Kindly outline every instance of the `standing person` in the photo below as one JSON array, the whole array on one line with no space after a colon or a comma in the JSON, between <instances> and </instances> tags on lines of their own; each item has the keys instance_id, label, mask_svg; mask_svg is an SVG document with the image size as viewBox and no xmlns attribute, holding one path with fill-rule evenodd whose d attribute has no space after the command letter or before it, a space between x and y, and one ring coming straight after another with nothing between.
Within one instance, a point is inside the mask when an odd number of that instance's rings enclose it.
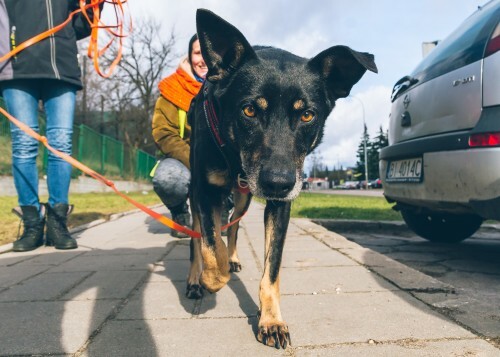
<instances>
[{"instance_id":1,"label":"standing person","mask_svg":"<svg viewBox=\"0 0 500 357\"><path fill-rule=\"evenodd\" d=\"M152 135L159 149L164 156L154 171L153 184L154 190L170 211L175 222L184 226L189 226L191 219L187 203L191 175L189 161L191 128L187 121L187 114L191 101L201 88L208 70L201 53L200 44L196 33L190 40L188 46L188 56L182 60L175 72L162 80L159 84L160 96L156 103L152 123ZM182 238L188 237L184 233L173 230L171 234L175 237Z\"/></svg>"},{"instance_id":2,"label":"standing person","mask_svg":"<svg viewBox=\"0 0 500 357\"><path fill-rule=\"evenodd\" d=\"M42 101L46 115L46 136L50 145L54 148L67 154L71 154L72 144L72 131L77 90L82 88L81 76L77 56L77 41L90 35L91 27L81 14L77 14L70 23L58 32L32 45L0 64L0 90L5 102L7 111L19 120L38 132L38 102ZM38 173L36 162L39 143L11 123L12 151L12 169L24 226L23 234L13 245L13 251L27 251L35 249L44 244L45 208L47 220L46 245L53 245L57 249L77 249L77 241L70 236L67 228L68 200L71 170L71 165L49 152L47 174L47 181L49 197L47 206L40 203L38 192ZM64 22L72 11L79 7L79 0L0 0L0 56L3 56L25 41Z\"/></svg>"}]
</instances>

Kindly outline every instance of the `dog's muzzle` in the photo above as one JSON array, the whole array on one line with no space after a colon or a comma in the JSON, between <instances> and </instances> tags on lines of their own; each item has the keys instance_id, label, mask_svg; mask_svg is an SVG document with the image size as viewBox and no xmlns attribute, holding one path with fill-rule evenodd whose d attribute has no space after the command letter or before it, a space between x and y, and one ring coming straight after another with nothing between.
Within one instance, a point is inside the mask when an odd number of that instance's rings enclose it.
<instances>
[{"instance_id":1,"label":"dog's muzzle","mask_svg":"<svg viewBox=\"0 0 500 357\"><path fill-rule=\"evenodd\" d=\"M288 170L284 171L277 168L273 168L261 171L259 179L259 185L261 189L264 196L277 199L285 199L294 188L296 184L296 175L295 171L290 171Z\"/></svg>"}]
</instances>

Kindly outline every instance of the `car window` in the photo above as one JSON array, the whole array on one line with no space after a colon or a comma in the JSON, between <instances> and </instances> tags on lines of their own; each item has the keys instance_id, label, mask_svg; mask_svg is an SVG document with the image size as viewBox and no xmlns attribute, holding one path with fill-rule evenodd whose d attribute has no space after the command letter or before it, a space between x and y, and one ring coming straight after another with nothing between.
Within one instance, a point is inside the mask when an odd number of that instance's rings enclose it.
<instances>
[{"instance_id":1,"label":"car window","mask_svg":"<svg viewBox=\"0 0 500 357\"><path fill-rule=\"evenodd\" d=\"M421 83L449 72L481 59L484 53L486 44L498 22L500 17L500 1L492 1L472 15L457 29L438 45L417 67L412 73L412 77L416 78Z\"/></svg>"}]
</instances>

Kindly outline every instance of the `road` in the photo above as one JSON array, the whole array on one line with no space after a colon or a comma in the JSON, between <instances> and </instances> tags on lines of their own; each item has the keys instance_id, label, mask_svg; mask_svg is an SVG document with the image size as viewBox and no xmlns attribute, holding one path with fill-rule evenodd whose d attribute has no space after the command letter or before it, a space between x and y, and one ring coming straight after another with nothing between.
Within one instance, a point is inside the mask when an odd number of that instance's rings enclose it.
<instances>
[{"instance_id":1,"label":"road","mask_svg":"<svg viewBox=\"0 0 500 357\"><path fill-rule=\"evenodd\" d=\"M410 293L439 312L449 317L477 335L485 338L500 347L500 230L493 225L483 227L472 237L459 244L452 245L432 243L418 237L402 225L347 224L326 224L322 223L331 230L364 247L371 249L449 285L450 288L425 290L414 289Z\"/></svg>"}]
</instances>

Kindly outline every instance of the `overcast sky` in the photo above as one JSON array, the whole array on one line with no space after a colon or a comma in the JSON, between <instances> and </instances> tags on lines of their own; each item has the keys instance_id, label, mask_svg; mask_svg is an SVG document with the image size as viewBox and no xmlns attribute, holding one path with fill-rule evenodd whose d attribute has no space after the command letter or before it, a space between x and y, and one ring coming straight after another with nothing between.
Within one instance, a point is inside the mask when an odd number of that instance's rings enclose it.
<instances>
[{"instance_id":1,"label":"overcast sky","mask_svg":"<svg viewBox=\"0 0 500 357\"><path fill-rule=\"evenodd\" d=\"M480 5L485 5L486 0L360 0L353 1L325 0L157 0L129 0L129 8L133 18L154 18L161 21L166 37L174 28L179 53L183 52L191 35L196 32L195 13L197 8L209 9L237 27L253 45L269 45L281 48L303 57L312 57L326 48L336 45L346 45L356 50L374 54L379 74L367 72L350 93L358 99L338 99L336 107L328 120L323 141L319 148L324 161L331 169L334 165L353 166L357 162L356 152L362 136L363 126L363 110L370 137L375 137L381 125L387 131L390 108L390 93L395 82L412 71L422 57L421 42L441 40L453 30Z\"/></svg>"}]
</instances>

